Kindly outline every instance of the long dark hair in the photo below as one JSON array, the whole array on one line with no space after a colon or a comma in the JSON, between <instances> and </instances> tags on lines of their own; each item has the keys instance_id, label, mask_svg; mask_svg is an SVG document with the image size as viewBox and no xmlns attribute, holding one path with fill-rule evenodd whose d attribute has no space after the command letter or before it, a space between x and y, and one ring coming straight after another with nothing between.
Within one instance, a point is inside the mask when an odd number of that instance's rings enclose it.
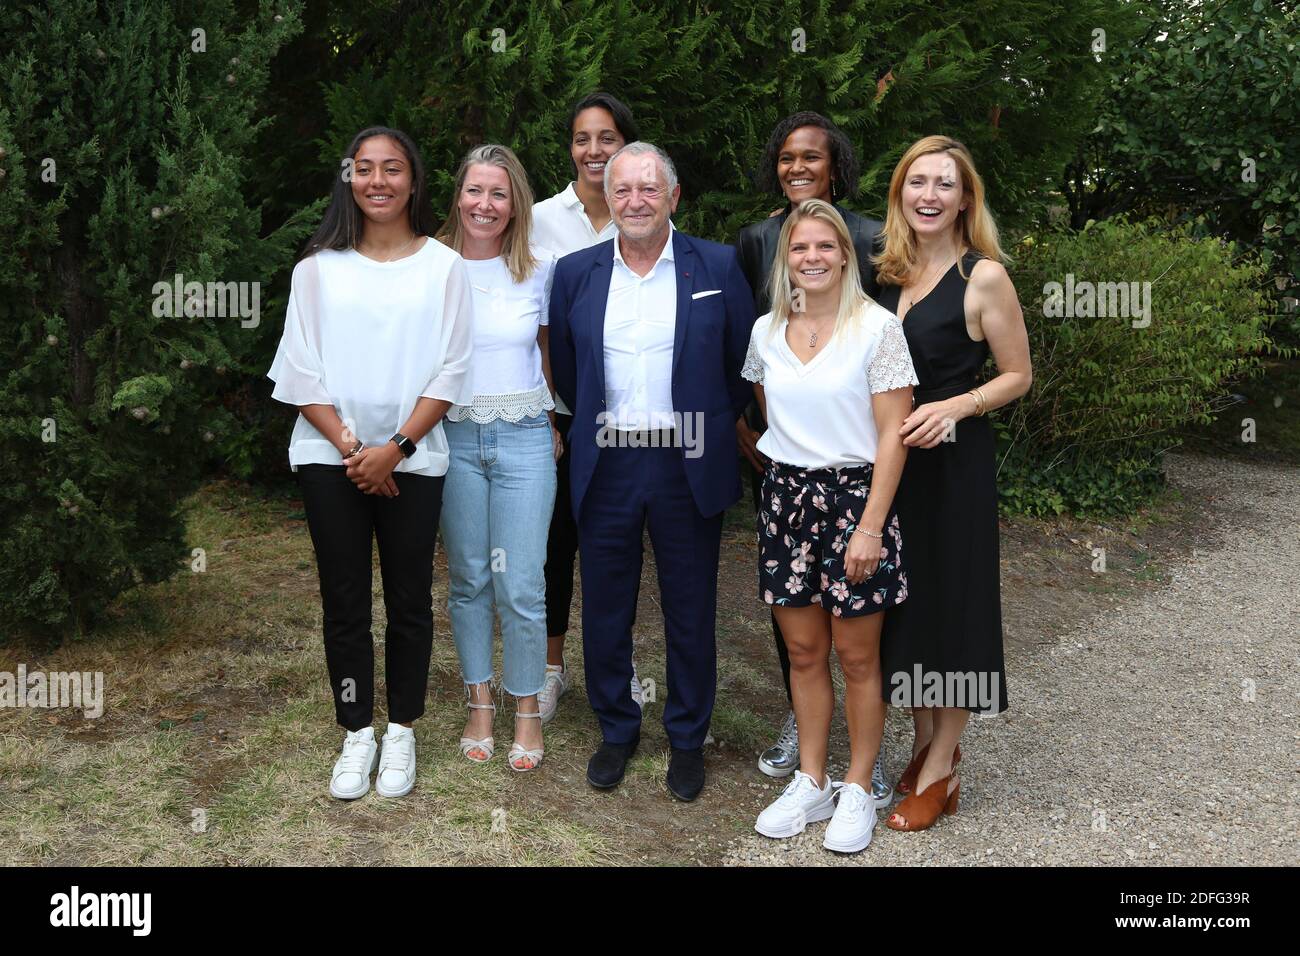
<instances>
[{"instance_id":1,"label":"long dark hair","mask_svg":"<svg viewBox=\"0 0 1300 956\"><path fill-rule=\"evenodd\" d=\"M824 130L828 137L831 155L832 197L834 201L852 197L856 192L861 168L849 139L830 119L816 112L802 111L783 118L775 127L763 152L756 178L759 189L785 197L777 175L777 162L786 139L797 129L804 127L815 127Z\"/></svg>"},{"instance_id":2,"label":"long dark hair","mask_svg":"<svg viewBox=\"0 0 1300 956\"><path fill-rule=\"evenodd\" d=\"M407 207L408 221L415 236L433 234L434 219L428 193L425 169L419 149L408 134L396 129L376 126L364 129L356 135L340 160L338 170L335 174L329 203L321 223L306 244L301 259L324 249L344 250L356 247L362 239L363 217L353 197L350 178L345 176L363 141L376 136L387 136L397 142L410 165L413 188Z\"/></svg>"}]
</instances>

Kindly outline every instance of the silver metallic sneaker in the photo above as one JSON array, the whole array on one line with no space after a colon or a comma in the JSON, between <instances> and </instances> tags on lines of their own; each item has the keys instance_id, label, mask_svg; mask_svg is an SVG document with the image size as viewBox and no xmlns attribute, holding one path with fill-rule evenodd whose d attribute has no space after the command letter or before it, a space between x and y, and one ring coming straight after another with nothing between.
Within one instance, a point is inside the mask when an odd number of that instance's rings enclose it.
<instances>
[{"instance_id":1,"label":"silver metallic sneaker","mask_svg":"<svg viewBox=\"0 0 1300 956\"><path fill-rule=\"evenodd\" d=\"M757 764L761 772L768 776L778 778L787 776L799 768L799 742L795 714L791 710L785 721L775 744L762 753Z\"/></svg>"},{"instance_id":2,"label":"silver metallic sneaker","mask_svg":"<svg viewBox=\"0 0 1300 956\"><path fill-rule=\"evenodd\" d=\"M881 809L888 807L894 796L893 786L887 780L884 769L882 756L878 756L873 768L871 783L871 796L876 808Z\"/></svg>"}]
</instances>

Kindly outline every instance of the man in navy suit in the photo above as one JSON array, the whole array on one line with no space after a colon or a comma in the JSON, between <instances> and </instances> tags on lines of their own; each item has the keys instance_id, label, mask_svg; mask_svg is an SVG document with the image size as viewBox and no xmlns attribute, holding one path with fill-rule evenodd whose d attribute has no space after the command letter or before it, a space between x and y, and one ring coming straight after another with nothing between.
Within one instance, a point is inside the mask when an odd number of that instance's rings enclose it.
<instances>
[{"instance_id":1,"label":"man in navy suit","mask_svg":"<svg viewBox=\"0 0 1300 956\"><path fill-rule=\"evenodd\" d=\"M658 570L666 640L668 693L663 718L672 753L666 784L678 799L694 800L704 785L703 743L710 724L716 685L715 617L722 514L741 494L735 426L753 391L740 375L755 317L753 299L733 248L683 235L670 224L681 193L670 157L650 143L624 145L606 164L605 191L618 232L617 238L563 257L556 266L550 303L550 360L555 389L574 413L570 435L572 506L577 520L582 574L584 659L588 696L601 725L603 743L588 763L588 783L603 790L617 786L639 741L641 712L631 695L632 631L641 575L643 531L648 528Z\"/></svg>"}]
</instances>

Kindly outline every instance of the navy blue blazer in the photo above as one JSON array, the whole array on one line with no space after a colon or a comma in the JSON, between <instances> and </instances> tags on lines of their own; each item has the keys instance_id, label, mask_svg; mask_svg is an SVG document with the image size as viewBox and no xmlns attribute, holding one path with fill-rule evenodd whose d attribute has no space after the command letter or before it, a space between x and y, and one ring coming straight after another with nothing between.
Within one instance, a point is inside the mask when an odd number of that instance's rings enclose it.
<instances>
[{"instance_id":1,"label":"navy blue blazer","mask_svg":"<svg viewBox=\"0 0 1300 956\"><path fill-rule=\"evenodd\" d=\"M677 298L672 366L672 393L674 412L694 415L696 451L680 448L692 496L702 517L717 515L739 499L741 491L735 424L753 395L752 384L740 377L755 319L753 298L733 247L688 236L674 229L672 235ZM578 517L601 451L597 438L606 402L604 374L604 324L616 238L562 257L555 268L549 311L549 345L554 388L574 415L569 437L572 508ZM703 291L717 294L692 298Z\"/></svg>"}]
</instances>

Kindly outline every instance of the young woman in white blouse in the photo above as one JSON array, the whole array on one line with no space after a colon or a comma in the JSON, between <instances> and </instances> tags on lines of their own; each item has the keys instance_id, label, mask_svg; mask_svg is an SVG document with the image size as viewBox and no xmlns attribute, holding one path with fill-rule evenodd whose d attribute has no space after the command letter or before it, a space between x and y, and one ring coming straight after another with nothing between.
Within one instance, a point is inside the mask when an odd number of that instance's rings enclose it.
<instances>
[{"instance_id":1,"label":"young woman in white blouse","mask_svg":"<svg viewBox=\"0 0 1300 956\"><path fill-rule=\"evenodd\" d=\"M483 145L470 150L458 173L452 209L437 238L464 257L473 290L475 314L472 400L449 410L446 427L452 458L440 521L449 570L449 614L471 710L460 744L463 755L475 762L490 760L494 750L492 701L494 603L501 620L504 690L517 698L515 737L507 758L513 771L531 771L541 764L544 752L538 696L545 680L547 642L544 566L556 484L556 464L563 445L553 425L546 328L554 256L530 246L532 195L524 169L511 149L500 145Z\"/></svg>"},{"instance_id":2,"label":"young woman in white blouse","mask_svg":"<svg viewBox=\"0 0 1300 956\"><path fill-rule=\"evenodd\" d=\"M902 535L892 503L906 456L898 428L911 409L912 386L916 380L906 340L896 318L861 292L854 246L842 217L829 203L814 199L800 203L784 223L771 273L771 311L756 322L743 375L752 381L768 427L757 447L770 461L764 477L759 523L761 600L772 606L790 652L793 705L800 730L800 768L781 796L757 817L756 831L772 838L794 837L807 823L830 819L823 846L841 852L857 852L870 844L877 809L870 795L872 769L880 744L885 714L880 667L881 611L906 599L908 589L902 562ZM829 729L835 700L828 661L833 646L845 679L845 712L850 738L850 765L842 783L833 787L826 770Z\"/></svg>"},{"instance_id":3,"label":"young woman in white blouse","mask_svg":"<svg viewBox=\"0 0 1300 956\"><path fill-rule=\"evenodd\" d=\"M338 723L348 732L331 777L330 793L338 799L354 799L366 794L377 762L376 792L397 798L411 791L416 773L413 721L424 713L433 629L431 590L436 530L450 453L441 422L451 405L468 401L473 306L468 275L459 255L428 238L432 223L421 156L409 136L397 130L374 126L357 134L344 156L324 218L294 270L283 335L268 377L276 382L272 397L299 408L289 447L290 465L298 474L319 572L326 660ZM374 654L371 626L371 537L377 539L386 611L387 730L380 749L373 732Z\"/></svg>"}]
</instances>

